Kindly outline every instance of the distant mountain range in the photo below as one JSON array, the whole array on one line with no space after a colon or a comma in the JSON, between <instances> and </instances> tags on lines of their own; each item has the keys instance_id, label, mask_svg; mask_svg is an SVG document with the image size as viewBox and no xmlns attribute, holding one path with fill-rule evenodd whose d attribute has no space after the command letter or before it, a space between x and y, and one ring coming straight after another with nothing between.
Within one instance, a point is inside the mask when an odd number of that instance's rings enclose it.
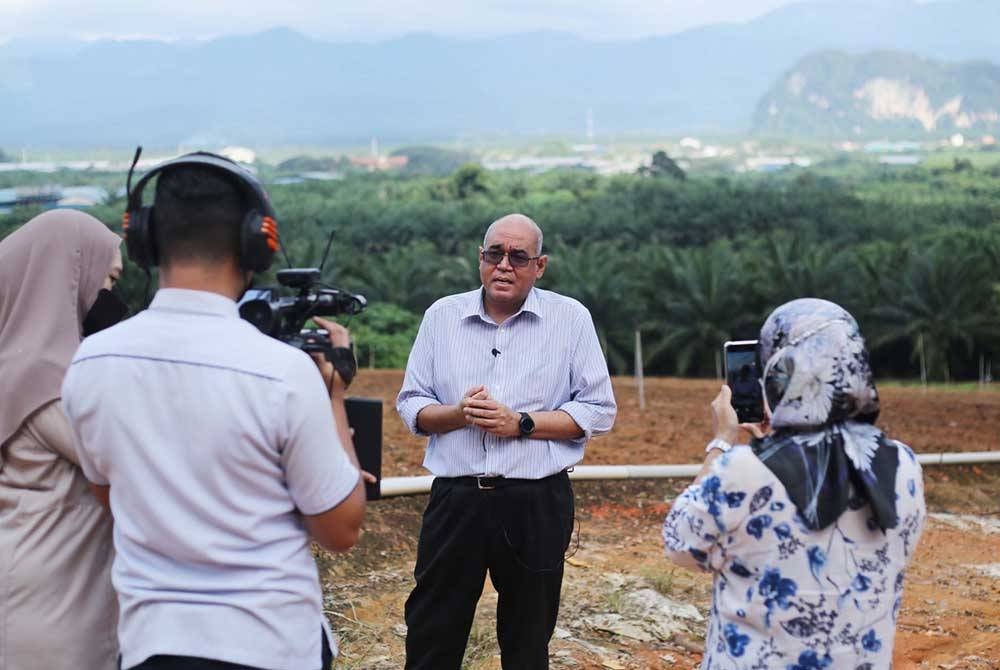
<instances>
[{"instance_id":1,"label":"distant mountain range","mask_svg":"<svg viewBox=\"0 0 1000 670\"><path fill-rule=\"evenodd\" d=\"M955 132L980 133L1000 131L1000 65L982 61L951 64L927 59L901 52L874 52L862 55L852 55L841 52L824 52L804 58L782 77L761 100L755 113L754 131L767 135L829 137L874 136L914 138L929 134L938 135Z\"/></svg>"},{"instance_id":2,"label":"distant mountain range","mask_svg":"<svg viewBox=\"0 0 1000 670\"><path fill-rule=\"evenodd\" d=\"M21 147L163 145L358 143L377 135L384 143L541 134L583 136L590 109L598 139L612 133L744 132L750 129L760 97L802 57L827 48L858 54L876 49L907 50L929 59L1000 61L1000 0L943 0L939 2L826 0L787 6L748 23L715 25L664 37L625 42L595 42L552 31L486 39L464 39L414 35L377 44L326 43L283 29L204 42L105 41L92 43L12 41L0 46L0 146L15 154Z\"/></svg>"}]
</instances>

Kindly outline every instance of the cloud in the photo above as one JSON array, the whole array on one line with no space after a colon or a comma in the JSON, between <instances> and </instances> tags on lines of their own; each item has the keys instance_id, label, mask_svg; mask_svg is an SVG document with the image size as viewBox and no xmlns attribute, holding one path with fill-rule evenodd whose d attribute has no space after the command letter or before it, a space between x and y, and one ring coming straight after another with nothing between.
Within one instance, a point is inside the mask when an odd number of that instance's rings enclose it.
<instances>
[{"instance_id":1,"label":"cloud","mask_svg":"<svg viewBox=\"0 0 1000 670\"><path fill-rule=\"evenodd\" d=\"M77 0L0 0L0 15L6 16L0 38L69 36L87 38L104 37L157 36L163 39L186 39L252 32L285 25L318 38L340 41L374 41L415 32L430 32L444 35L477 37L536 30L561 30L597 39L623 39L675 32L706 23L747 20L778 7L803 0L575 0L487 0L481 3L464 0L369 0L365 3L318 0L292 0L280 3L258 0L175 0L170 3L138 3L133 0L93 0L82 4Z\"/></svg>"}]
</instances>

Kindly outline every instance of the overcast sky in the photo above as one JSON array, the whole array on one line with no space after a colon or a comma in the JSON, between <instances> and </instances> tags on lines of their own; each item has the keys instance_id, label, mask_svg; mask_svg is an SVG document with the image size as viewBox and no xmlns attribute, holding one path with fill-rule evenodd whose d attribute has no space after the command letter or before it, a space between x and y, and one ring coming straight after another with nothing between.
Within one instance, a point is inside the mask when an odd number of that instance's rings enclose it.
<instances>
[{"instance_id":1,"label":"overcast sky","mask_svg":"<svg viewBox=\"0 0 1000 670\"><path fill-rule=\"evenodd\" d=\"M350 0L175 0L159 3L129 0L0 0L0 38L71 36L89 39L104 37L152 37L165 39L206 38L225 34L254 32L277 26L287 26L317 38L339 41L375 41L416 31L456 36L482 36L546 29L566 31L595 39L618 39L667 34L710 23L746 21L781 6L805 0Z\"/></svg>"}]
</instances>

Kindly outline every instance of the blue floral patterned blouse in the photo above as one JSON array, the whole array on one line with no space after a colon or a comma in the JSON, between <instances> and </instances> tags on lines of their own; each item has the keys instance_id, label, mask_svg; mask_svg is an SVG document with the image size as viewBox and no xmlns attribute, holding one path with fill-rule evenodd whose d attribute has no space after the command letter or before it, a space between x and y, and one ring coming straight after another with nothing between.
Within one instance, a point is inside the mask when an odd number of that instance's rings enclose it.
<instances>
[{"instance_id":1,"label":"blue floral patterned blouse","mask_svg":"<svg viewBox=\"0 0 1000 670\"><path fill-rule=\"evenodd\" d=\"M744 445L716 458L708 475L682 492L666 517L662 532L668 556L680 565L714 572L713 595L702 670L881 670L890 668L896 620L901 601L905 569L913 554L926 517L921 469L909 447L897 442L901 453L896 479L898 524L884 533L876 526L866 503L856 499L834 524L813 532L802 523L780 480Z\"/></svg>"}]
</instances>

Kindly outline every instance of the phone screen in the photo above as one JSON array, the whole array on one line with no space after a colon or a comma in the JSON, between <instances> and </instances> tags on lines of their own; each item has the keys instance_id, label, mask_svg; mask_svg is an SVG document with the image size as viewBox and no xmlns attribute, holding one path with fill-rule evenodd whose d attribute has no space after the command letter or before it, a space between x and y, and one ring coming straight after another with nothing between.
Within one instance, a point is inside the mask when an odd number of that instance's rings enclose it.
<instances>
[{"instance_id":1,"label":"phone screen","mask_svg":"<svg viewBox=\"0 0 1000 670\"><path fill-rule=\"evenodd\" d=\"M725 355L726 381L732 392L731 404L736 411L738 419L741 423L756 423L763 420L763 396L760 381L761 374L757 351L757 340L745 340L744 341L726 342L724 347Z\"/></svg>"}]
</instances>

